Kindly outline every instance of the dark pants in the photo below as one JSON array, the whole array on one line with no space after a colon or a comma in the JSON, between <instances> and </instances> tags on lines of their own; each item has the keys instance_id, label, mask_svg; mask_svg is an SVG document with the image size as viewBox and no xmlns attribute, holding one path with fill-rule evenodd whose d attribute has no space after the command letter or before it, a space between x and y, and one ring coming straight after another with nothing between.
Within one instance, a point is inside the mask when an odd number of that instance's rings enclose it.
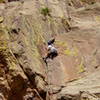
<instances>
[{"instance_id":1,"label":"dark pants","mask_svg":"<svg viewBox=\"0 0 100 100\"><path fill-rule=\"evenodd\" d=\"M53 52L48 53L45 59L45 60L49 58L52 59L58 55L57 51Z\"/></svg>"}]
</instances>

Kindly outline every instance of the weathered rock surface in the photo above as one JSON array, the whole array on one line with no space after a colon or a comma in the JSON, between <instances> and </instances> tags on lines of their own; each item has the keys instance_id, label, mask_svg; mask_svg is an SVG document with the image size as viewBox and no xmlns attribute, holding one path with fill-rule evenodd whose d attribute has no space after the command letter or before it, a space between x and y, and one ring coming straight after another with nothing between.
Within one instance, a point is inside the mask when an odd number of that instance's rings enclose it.
<instances>
[{"instance_id":1,"label":"weathered rock surface","mask_svg":"<svg viewBox=\"0 0 100 100\"><path fill-rule=\"evenodd\" d=\"M9 0L9 3L1 3L0 6L0 99L3 100L62 100L99 100L100 86L100 76L99 78L100 69L100 14L99 12L100 6L99 0L96 4L93 0L68 0L70 1L62 0L26 0L22 2L15 0ZM46 47L46 43L51 37L56 37L55 46L58 50L59 55L52 60L48 59L46 66L42 58L47 54ZM50 11L46 16L40 13L47 6Z\"/></svg>"}]
</instances>

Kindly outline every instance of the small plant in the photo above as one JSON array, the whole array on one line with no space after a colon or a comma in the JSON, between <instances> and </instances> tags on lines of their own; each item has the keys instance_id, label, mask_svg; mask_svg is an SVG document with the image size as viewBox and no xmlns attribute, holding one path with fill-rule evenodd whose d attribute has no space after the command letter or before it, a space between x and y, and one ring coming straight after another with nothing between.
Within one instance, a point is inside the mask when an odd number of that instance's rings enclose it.
<instances>
[{"instance_id":1,"label":"small plant","mask_svg":"<svg viewBox=\"0 0 100 100\"><path fill-rule=\"evenodd\" d=\"M51 12L49 8L47 7L41 9L41 14L43 14L44 16L48 16L46 15L50 16L50 12Z\"/></svg>"},{"instance_id":2,"label":"small plant","mask_svg":"<svg viewBox=\"0 0 100 100\"><path fill-rule=\"evenodd\" d=\"M5 3L5 0L0 0L0 3Z\"/></svg>"}]
</instances>

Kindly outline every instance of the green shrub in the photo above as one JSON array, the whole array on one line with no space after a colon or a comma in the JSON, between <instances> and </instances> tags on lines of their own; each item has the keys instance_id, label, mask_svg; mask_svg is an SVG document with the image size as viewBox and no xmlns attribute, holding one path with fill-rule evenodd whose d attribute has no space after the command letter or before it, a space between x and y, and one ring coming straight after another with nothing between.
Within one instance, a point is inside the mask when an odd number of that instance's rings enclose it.
<instances>
[{"instance_id":1,"label":"green shrub","mask_svg":"<svg viewBox=\"0 0 100 100\"><path fill-rule=\"evenodd\" d=\"M4 0L0 0L0 3L4 3L6 1Z\"/></svg>"},{"instance_id":2,"label":"green shrub","mask_svg":"<svg viewBox=\"0 0 100 100\"><path fill-rule=\"evenodd\" d=\"M50 16L50 12L51 12L49 8L47 7L41 9L41 14L43 14L44 16L48 16L46 15Z\"/></svg>"}]
</instances>

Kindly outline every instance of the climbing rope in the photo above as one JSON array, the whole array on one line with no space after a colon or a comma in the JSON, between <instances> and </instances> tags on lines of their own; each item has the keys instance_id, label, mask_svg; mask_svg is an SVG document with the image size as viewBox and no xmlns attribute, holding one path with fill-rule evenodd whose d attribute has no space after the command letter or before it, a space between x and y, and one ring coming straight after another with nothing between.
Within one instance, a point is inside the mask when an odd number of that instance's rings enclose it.
<instances>
[{"instance_id":1,"label":"climbing rope","mask_svg":"<svg viewBox=\"0 0 100 100\"><path fill-rule=\"evenodd\" d=\"M48 0L45 0L46 5L48 8Z\"/></svg>"},{"instance_id":2,"label":"climbing rope","mask_svg":"<svg viewBox=\"0 0 100 100\"><path fill-rule=\"evenodd\" d=\"M71 18L68 5L69 1L70 0L67 1L65 0L67 13L68 19L70 22Z\"/></svg>"},{"instance_id":3,"label":"climbing rope","mask_svg":"<svg viewBox=\"0 0 100 100\"><path fill-rule=\"evenodd\" d=\"M48 74L49 69L48 68L48 64L46 64L46 73L48 85L47 89L46 100L51 100L50 97L50 93L49 95L50 90L51 90L49 86L50 86L50 82ZM48 89L48 87L49 87L49 88Z\"/></svg>"}]
</instances>

